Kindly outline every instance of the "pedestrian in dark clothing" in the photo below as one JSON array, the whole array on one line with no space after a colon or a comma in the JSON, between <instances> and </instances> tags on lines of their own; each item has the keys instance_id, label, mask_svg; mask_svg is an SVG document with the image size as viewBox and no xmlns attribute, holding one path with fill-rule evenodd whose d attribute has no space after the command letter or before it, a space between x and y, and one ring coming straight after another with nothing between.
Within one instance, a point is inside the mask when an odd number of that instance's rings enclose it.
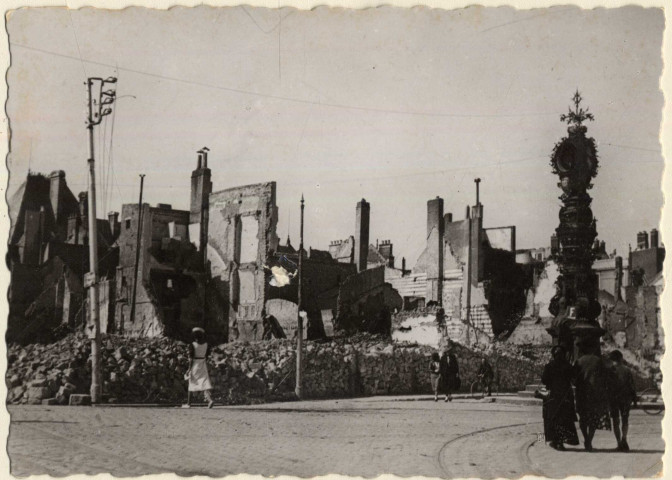
<instances>
[{"instance_id":1,"label":"pedestrian in dark clothing","mask_svg":"<svg viewBox=\"0 0 672 480\"><path fill-rule=\"evenodd\" d=\"M484 356L481 361L477 374L483 384L487 390L487 396L491 396L492 383L494 378L494 372L490 364L485 356Z\"/></svg>"},{"instance_id":2,"label":"pedestrian in dark clothing","mask_svg":"<svg viewBox=\"0 0 672 480\"><path fill-rule=\"evenodd\" d=\"M445 393L445 402L452 401L452 392L459 389L461 383L459 373L459 367L456 356L452 352L449 346L449 350L444 350L444 351L440 359L441 367L441 377L443 386Z\"/></svg>"},{"instance_id":3,"label":"pedestrian in dark clothing","mask_svg":"<svg viewBox=\"0 0 672 480\"><path fill-rule=\"evenodd\" d=\"M613 421L614 432L617 442L617 449L620 451L629 451L629 446L627 442L627 437L629 426L629 413L631 406L636 400L636 393L634 379L632 373L623 363L623 356L620 351L616 350L609 353L609 358L612 363L610 370L610 392L609 396L611 417Z\"/></svg>"},{"instance_id":4,"label":"pedestrian in dark clothing","mask_svg":"<svg viewBox=\"0 0 672 480\"><path fill-rule=\"evenodd\" d=\"M603 359L594 353L586 353L594 350L594 346L589 344L579 344L579 357L574 366L574 374L576 390L576 404L580 428L584 437L585 450L592 451L592 440L596 429L611 430L609 406L609 373Z\"/></svg>"},{"instance_id":5,"label":"pedestrian in dark clothing","mask_svg":"<svg viewBox=\"0 0 672 480\"><path fill-rule=\"evenodd\" d=\"M429 367L430 377L435 402L438 401L439 386L441 377L441 368L440 357L437 351L432 354L432 355Z\"/></svg>"},{"instance_id":6,"label":"pedestrian in dark clothing","mask_svg":"<svg viewBox=\"0 0 672 480\"><path fill-rule=\"evenodd\" d=\"M572 366L568 361L565 349L560 346L556 346L551 350L553 358L544 368L542 376L542 382L547 388L550 394L543 400L543 414L545 439L553 449L564 450L564 444L579 445L579 441L575 425L576 418L573 389L571 384L572 374Z\"/></svg>"},{"instance_id":7,"label":"pedestrian in dark clothing","mask_svg":"<svg viewBox=\"0 0 672 480\"><path fill-rule=\"evenodd\" d=\"M269 340L273 338L272 327L270 320L269 315L268 315L264 313L262 315L262 328L263 326L262 340Z\"/></svg>"}]
</instances>

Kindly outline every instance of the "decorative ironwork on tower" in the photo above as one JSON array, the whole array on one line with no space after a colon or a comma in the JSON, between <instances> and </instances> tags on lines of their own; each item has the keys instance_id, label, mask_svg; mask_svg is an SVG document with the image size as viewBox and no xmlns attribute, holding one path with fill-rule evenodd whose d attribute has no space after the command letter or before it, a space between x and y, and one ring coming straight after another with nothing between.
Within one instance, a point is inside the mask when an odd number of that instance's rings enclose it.
<instances>
[{"instance_id":1,"label":"decorative ironwork on tower","mask_svg":"<svg viewBox=\"0 0 672 480\"><path fill-rule=\"evenodd\" d=\"M560 180L558 184L563 193L559 198L563 203L559 215L560 223L556 230L559 246L556 256L560 274L556 284L556 294L551 301L549 309L557 319L549 331L559 343L574 343L577 339L595 343L595 348L599 351L599 337L605 332L599 326L596 320L601 310L597 297L597 276L592 270L595 253L592 247L597 234L596 222L590 207L592 200L587 191L592 188L592 179L596 177L598 168L598 157L594 138L586 136L587 128L583 123L588 120L594 121L593 115L580 106L582 99L578 89L573 98L574 110L570 108L568 113L561 115L560 119L568 124L568 136L563 138L555 145L550 162L554 174L558 175Z\"/></svg>"}]
</instances>

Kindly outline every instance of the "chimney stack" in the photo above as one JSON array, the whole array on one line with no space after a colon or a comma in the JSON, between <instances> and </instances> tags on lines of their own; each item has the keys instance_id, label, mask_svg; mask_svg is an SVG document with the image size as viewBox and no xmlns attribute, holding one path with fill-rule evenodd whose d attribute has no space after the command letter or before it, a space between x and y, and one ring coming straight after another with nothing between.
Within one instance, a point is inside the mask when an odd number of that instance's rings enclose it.
<instances>
[{"instance_id":1,"label":"chimney stack","mask_svg":"<svg viewBox=\"0 0 672 480\"><path fill-rule=\"evenodd\" d=\"M39 255L38 260L38 264L42 265L43 261L43 249L45 241L45 210L44 206L40 206L39 215L39 227L38 242L39 240L38 247L39 245L38 253Z\"/></svg>"},{"instance_id":2,"label":"chimney stack","mask_svg":"<svg viewBox=\"0 0 672 480\"><path fill-rule=\"evenodd\" d=\"M205 265L206 260L209 214L209 196L212 191L211 172L207 165L207 158L209 150L206 146L197 152L198 158L197 169L192 172L191 179L191 192L189 224L197 226L194 229L194 238L189 239L198 245L198 249L202 257L203 264Z\"/></svg>"},{"instance_id":3,"label":"chimney stack","mask_svg":"<svg viewBox=\"0 0 672 480\"><path fill-rule=\"evenodd\" d=\"M442 303L444 261L443 252L444 230L444 202L442 198L438 196L427 202L427 247L426 251L433 260L428 264L426 272L427 274L426 301L436 301L440 306Z\"/></svg>"},{"instance_id":4,"label":"chimney stack","mask_svg":"<svg viewBox=\"0 0 672 480\"><path fill-rule=\"evenodd\" d=\"M79 231L80 221L76 213L71 213L68 217L67 233L68 243L79 244Z\"/></svg>"},{"instance_id":5,"label":"chimney stack","mask_svg":"<svg viewBox=\"0 0 672 480\"><path fill-rule=\"evenodd\" d=\"M637 248L638 250L647 249L649 248L649 243L648 234L646 231L642 231L637 234Z\"/></svg>"},{"instance_id":6,"label":"chimney stack","mask_svg":"<svg viewBox=\"0 0 672 480\"><path fill-rule=\"evenodd\" d=\"M551 245L551 254L557 254L559 251L560 246L558 238L556 234L555 233L551 235L550 243Z\"/></svg>"},{"instance_id":7,"label":"chimney stack","mask_svg":"<svg viewBox=\"0 0 672 480\"><path fill-rule=\"evenodd\" d=\"M394 268L394 264L393 245L390 240L383 240L378 248L379 253L385 258L387 262L386 265L391 268Z\"/></svg>"},{"instance_id":8,"label":"chimney stack","mask_svg":"<svg viewBox=\"0 0 672 480\"><path fill-rule=\"evenodd\" d=\"M108 220L110 227L111 233L113 238L115 238L119 235L120 231L120 222L118 221L119 213L112 211L108 213Z\"/></svg>"},{"instance_id":9,"label":"chimney stack","mask_svg":"<svg viewBox=\"0 0 672 480\"><path fill-rule=\"evenodd\" d=\"M441 197L437 196L436 198L427 202L427 237L429 237L433 229L437 229L441 238L443 234L443 221L444 213L443 215L444 202Z\"/></svg>"},{"instance_id":10,"label":"chimney stack","mask_svg":"<svg viewBox=\"0 0 672 480\"><path fill-rule=\"evenodd\" d=\"M614 287L615 293L614 291L614 296L616 300L622 300L621 291L623 279L623 264L622 257L616 255L615 260L615 282Z\"/></svg>"},{"instance_id":11,"label":"chimney stack","mask_svg":"<svg viewBox=\"0 0 672 480\"><path fill-rule=\"evenodd\" d=\"M201 149L202 155L202 168L206 169L207 167L208 169L208 156L209 148L207 147L203 147L202 151Z\"/></svg>"},{"instance_id":12,"label":"chimney stack","mask_svg":"<svg viewBox=\"0 0 672 480\"><path fill-rule=\"evenodd\" d=\"M88 193L86 192L80 192L78 196L79 198L79 211L81 219L88 218Z\"/></svg>"},{"instance_id":13,"label":"chimney stack","mask_svg":"<svg viewBox=\"0 0 672 480\"><path fill-rule=\"evenodd\" d=\"M650 242L651 248L658 248L659 246L659 235L658 230L654 228L654 229L651 230L650 235Z\"/></svg>"},{"instance_id":14,"label":"chimney stack","mask_svg":"<svg viewBox=\"0 0 672 480\"><path fill-rule=\"evenodd\" d=\"M61 200L66 187L65 178L65 172L62 170L57 170L50 173L49 177L50 181L50 185L49 196L55 221L58 223L60 219L62 207Z\"/></svg>"},{"instance_id":15,"label":"chimney stack","mask_svg":"<svg viewBox=\"0 0 672 480\"><path fill-rule=\"evenodd\" d=\"M370 205L364 198L361 201L357 203L356 212L355 245L355 262L358 272L366 270L368 261L369 236L370 218Z\"/></svg>"}]
</instances>

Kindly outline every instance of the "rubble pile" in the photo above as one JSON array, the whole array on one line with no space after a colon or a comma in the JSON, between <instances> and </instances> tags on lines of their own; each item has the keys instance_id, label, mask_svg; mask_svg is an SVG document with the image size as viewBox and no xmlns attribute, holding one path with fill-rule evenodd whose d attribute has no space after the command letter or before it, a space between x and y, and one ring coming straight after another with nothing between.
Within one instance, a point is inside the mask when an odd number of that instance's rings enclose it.
<instances>
[{"instance_id":1,"label":"rubble pile","mask_svg":"<svg viewBox=\"0 0 672 480\"><path fill-rule=\"evenodd\" d=\"M346 397L358 395L430 393L428 365L433 348L416 344L392 343L388 337L364 334L323 342L306 342L303 390L306 398ZM103 391L104 400L113 403L181 403L186 400L187 386L184 376L188 367L188 348L186 343L166 338L132 338L107 335L102 340ZM214 346L208 360L215 401L224 404L246 404L293 398L295 380L295 355L293 342L284 338L254 343L236 342ZM71 394L89 394L91 365L89 340L83 336L72 334L51 345L10 345L8 351L8 369L6 379L8 386L8 404L67 404ZM515 356L499 355L490 361L499 373L500 391L516 391L540 375L542 364ZM479 367L479 359L484 353L456 344L455 351L460 365L463 390L467 390Z\"/></svg>"},{"instance_id":2,"label":"rubble pile","mask_svg":"<svg viewBox=\"0 0 672 480\"><path fill-rule=\"evenodd\" d=\"M102 340L103 399L111 403L181 403L186 400L187 384L184 376L188 368L188 347L186 343L166 338L127 338L109 335ZM9 345L8 368L6 378L8 389L7 403L35 404L46 403L67 404L71 394L89 394L91 373L90 340L80 335L70 335L51 345L32 344L27 346ZM281 372L284 365L293 361L293 350L286 340L286 346L279 342L265 342L259 346L235 343L214 347L210 357L209 367L216 401L228 404L253 403L264 401L270 392L269 386Z\"/></svg>"}]
</instances>

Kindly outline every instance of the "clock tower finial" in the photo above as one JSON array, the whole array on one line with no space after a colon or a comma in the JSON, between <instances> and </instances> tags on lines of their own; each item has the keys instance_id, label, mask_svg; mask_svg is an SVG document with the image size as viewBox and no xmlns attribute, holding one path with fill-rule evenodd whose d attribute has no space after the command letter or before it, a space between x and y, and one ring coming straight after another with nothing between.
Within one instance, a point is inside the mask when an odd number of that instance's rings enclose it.
<instances>
[{"instance_id":1,"label":"clock tower finial","mask_svg":"<svg viewBox=\"0 0 672 480\"><path fill-rule=\"evenodd\" d=\"M594 117L592 113L590 113L588 108L584 109L579 106L582 100L582 97L577 88L577 89L573 97L573 101L575 108L573 112L570 106L568 113L561 115L560 120L569 124L573 124L577 126L581 126L583 122L587 120L594 121Z\"/></svg>"}]
</instances>

